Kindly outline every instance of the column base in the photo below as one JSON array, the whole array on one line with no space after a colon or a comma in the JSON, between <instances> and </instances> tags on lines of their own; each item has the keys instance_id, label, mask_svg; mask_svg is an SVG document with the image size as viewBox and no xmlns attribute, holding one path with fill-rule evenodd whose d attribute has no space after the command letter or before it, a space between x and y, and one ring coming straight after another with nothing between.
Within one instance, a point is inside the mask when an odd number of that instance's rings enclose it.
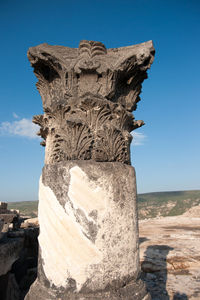
<instances>
[{"instance_id":1,"label":"column base","mask_svg":"<svg viewBox=\"0 0 200 300\"><path fill-rule=\"evenodd\" d=\"M151 300L151 296L147 293L145 285L140 279L136 282L131 282L121 288L117 289L111 287L103 291L99 291L83 293L73 293L69 291L62 291L62 287L60 291L56 291L52 288L43 286L37 279L30 289L27 295L26 294L25 300L107 300L105 299L114 300Z\"/></svg>"}]
</instances>

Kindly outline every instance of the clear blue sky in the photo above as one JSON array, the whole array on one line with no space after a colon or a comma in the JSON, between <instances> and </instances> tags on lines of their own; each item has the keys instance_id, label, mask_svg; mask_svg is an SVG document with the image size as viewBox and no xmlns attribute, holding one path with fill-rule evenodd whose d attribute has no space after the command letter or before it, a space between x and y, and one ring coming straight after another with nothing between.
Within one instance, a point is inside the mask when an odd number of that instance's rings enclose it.
<instances>
[{"instance_id":1,"label":"clear blue sky","mask_svg":"<svg viewBox=\"0 0 200 300\"><path fill-rule=\"evenodd\" d=\"M155 60L149 73L149 79L144 82L141 100L135 113L136 119L143 119L147 124L136 132L141 134L137 136L136 145L131 147L132 155L132 164L136 167L138 189L138 193L156 191L200 189L200 58L200 0L129 0L79 0L75 1L59 0L19 0L0 0L0 37L1 45L0 49L1 61L0 84L1 90L0 97L1 101L0 118L0 201L37 200L38 182L43 164L44 150L39 144L39 140L31 134L32 127L30 121L33 115L42 113L42 102L40 96L35 87L36 79L26 55L28 48L46 42L53 45L61 45L73 47L78 47L79 41L83 39L102 41L109 48L126 46L153 40L156 51Z\"/></svg>"}]
</instances>

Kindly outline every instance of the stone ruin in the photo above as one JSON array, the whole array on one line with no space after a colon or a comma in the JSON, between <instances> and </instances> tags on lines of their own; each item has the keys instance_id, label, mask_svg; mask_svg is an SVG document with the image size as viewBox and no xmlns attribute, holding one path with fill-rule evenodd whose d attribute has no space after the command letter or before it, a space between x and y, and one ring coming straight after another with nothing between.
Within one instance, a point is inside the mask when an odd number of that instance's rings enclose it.
<instances>
[{"instance_id":1,"label":"stone ruin","mask_svg":"<svg viewBox=\"0 0 200 300\"><path fill-rule=\"evenodd\" d=\"M14 229L16 229L20 227L19 214L19 210L9 209L8 208L8 204L5 202L0 202L0 239L2 238L4 234L3 233L8 231L9 227L11 227Z\"/></svg>"},{"instance_id":2,"label":"stone ruin","mask_svg":"<svg viewBox=\"0 0 200 300\"><path fill-rule=\"evenodd\" d=\"M7 212L8 209L7 208L8 204L5 202L0 202L0 212L1 214Z\"/></svg>"},{"instance_id":3,"label":"stone ruin","mask_svg":"<svg viewBox=\"0 0 200 300\"><path fill-rule=\"evenodd\" d=\"M37 224L35 226L32 221L30 225L29 221L34 219L28 219L20 214L19 210L12 209L8 209L8 204L4 202L0 202L0 300L22 300L37 276L37 266L38 244L37 239L39 231Z\"/></svg>"},{"instance_id":4,"label":"stone ruin","mask_svg":"<svg viewBox=\"0 0 200 300\"><path fill-rule=\"evenodd\" d=\"M38 80L37 87L42 97L44 114L35 116L32 121L40 126L39 135L43 138L42 145L46 146L45 153L45 163L40 181L39 194L39 221L40 225L39 246L39 263L37 279L31 287L25 300L63 299L123 299L146 300L150 298L140 277L138 229L138 222L136 200L136 183L135 170L130 164L130 145L132 138L131 132L144 124L142 120L136 121L132 113L137 108L143 80L147 78L147 72L153 61L155 52L152 41L132 46L110 49L106 49L103 43L85 40L80 42L79 48L73 48L43 44L29 49L28 56Z\"/></svg>"}]
</instances>

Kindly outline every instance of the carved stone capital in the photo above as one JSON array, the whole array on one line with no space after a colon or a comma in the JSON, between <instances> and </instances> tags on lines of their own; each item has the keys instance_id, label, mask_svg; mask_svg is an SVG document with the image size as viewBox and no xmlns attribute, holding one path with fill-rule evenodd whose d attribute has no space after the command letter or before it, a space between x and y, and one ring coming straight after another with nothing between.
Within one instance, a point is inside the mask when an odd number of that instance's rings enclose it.
<instances>
[{"instance_id":1,"label":"carved stone capital","mask_svg":"<svg viewBox=\"0 0 200 300\"><path fill-rule=\"evenodd\" d=\"M46 163L53 163L64 160L74 160L117 161L130 164L130 153L131 131L143 125L144 121L135 121L131 111L136 109L143 80L147 77L147 71L152 64L155 52L151 41L137 45L113 49L107 49L101 42L87 41L81 41L78 49L59 46L52 46L45 44L30 48L28 52L28 57L38 79L37 87L42 97L44 112L44 116L35 116L33 121L41 126L39 134L44 140L41 145L46 145Z\"/></svg>"}]
</instances>

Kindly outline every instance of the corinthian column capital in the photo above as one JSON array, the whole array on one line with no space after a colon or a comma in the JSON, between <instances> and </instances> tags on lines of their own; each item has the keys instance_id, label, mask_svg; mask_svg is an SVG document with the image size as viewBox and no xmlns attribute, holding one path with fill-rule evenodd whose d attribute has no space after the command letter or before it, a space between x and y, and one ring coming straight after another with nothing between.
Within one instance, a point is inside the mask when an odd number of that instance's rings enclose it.
<instances>
[{"instance_id":1,"label":"corinthian column capital","mask_svg":"<svg viewBox=\"0 0 200 300\"><path fill-rule=\"evenodd\" d=\"M118 161L123 163L130 164L130 143L132 139L130 132L135 129L142 126L144 122L140 120L137 122L131 112L136 109L140 94L143 80L147 77L147 71L150 67L154 58L154 49L151 41L137 45L111 49L107 49L101 42L87 41L80 41L79 48L72 48L60 46L53 46L45 44L30 48L28 52L28 57L34 69L34 72L38 79L37 87L41 95L43 103L44 115L35 116L32 121L41 126L39 134L44 140L41 144L46 146L46 150L45 163L53 163L65 160L88 160L110 162Z\"/></svg>"}]
</instances>

